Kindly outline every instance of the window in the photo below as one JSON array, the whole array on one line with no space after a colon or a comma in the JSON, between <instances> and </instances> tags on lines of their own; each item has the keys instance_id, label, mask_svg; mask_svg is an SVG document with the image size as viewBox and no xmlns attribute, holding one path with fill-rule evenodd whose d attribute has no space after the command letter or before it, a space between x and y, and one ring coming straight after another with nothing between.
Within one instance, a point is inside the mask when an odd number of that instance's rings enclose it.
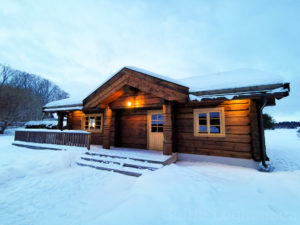
<instances>
[{"instance_id":1,"label":"window","mask_svg":"<svg viewBox=\"0 0 300 225\"><path fill-rule=\"evenodd\" d=\"M151 132L163 132L163 114L159 114L155 113L156 114L151 114Z\"/></svg>"},{"instance_id":2,"label":"window","mask_svg":"<svg viewBox=\"0 0 300 225\"><path fill-rule=\"evenodd\" d=\"M83 125L84 130L90 131L101 132L102 132L103 118L103 114L88 114L84 116Z\"/></svg>"},{"instance_id":3,"label":"window","mask_svg":"<svg viewBox=\"0 0 300 225\"><path fill-rule=\"evenodd\" d=\"M224 112L223 108L204 108L202 109L194 109L194 136L225 136L224 114Z\"/></svg>"}]
</instances>

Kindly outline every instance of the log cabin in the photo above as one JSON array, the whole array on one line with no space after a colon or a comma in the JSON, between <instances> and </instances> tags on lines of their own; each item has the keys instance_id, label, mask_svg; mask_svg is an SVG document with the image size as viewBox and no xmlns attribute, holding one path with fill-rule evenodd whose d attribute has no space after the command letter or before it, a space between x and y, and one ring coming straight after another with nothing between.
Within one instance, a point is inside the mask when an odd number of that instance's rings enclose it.
<instances>
[{"instance_id":1,"label":"log cabin","mask_svg":"<svg viewBox=\"0 0 300 225\"><path fill-rule=\"evenodd\" d=\"M59 120L58 126L62 127L63 118L67 116L67 127L71 130L83 130L91 132L91 144L101 145L108 150L111 146L158 150L167 155L174 153L179 153L251 159L257 162L262 162L264 166L269 159L266 153L262 112L263 108L267 106L274 106L277 100L289 95L290 88L288 83L276 80L264 80L264 76L257 71L241 70L235 71L234 76L229 73L223 77L218 75L196 77L178 81L133 67L124 67L116 73L88 96L81 101L63 100L52 102L44 106L44 112L57 113ZM240 77L240 81L235 80Z\"/></svg>"}]
</instances>

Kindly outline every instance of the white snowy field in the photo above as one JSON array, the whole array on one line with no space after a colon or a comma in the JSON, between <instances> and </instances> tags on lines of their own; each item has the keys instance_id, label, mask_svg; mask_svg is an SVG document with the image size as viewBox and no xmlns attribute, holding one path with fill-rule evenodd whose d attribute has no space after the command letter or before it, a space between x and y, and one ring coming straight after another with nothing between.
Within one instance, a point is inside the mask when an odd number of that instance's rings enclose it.
<instances>
[{"instance_id":1,"label":"white snowy field","mask_svg":"<svg viewBox=\"0 0 300 225\"><path fill-rule=\"evenodd\" d=\"M283 130L266 131L267 151L274 168L273 172L267 173L253 169L214 163L192 162L180 162L146 174L138 178L78 166L74 163L79 155L79 151L62 151L32 150L10 145L13 139L12 135L0 136L0 225L96 225L124 224L128 225L159 224L181 225L190 224L231 224L273 224L300 224L300 140L295 129L289 130Z\"/></svg>"}]
</instances>

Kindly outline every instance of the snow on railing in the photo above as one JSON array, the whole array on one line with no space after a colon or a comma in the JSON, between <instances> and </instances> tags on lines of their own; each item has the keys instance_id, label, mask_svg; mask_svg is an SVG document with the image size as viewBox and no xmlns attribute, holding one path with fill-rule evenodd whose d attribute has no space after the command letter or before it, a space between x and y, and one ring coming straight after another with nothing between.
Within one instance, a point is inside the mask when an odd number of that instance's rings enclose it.
<instances>
[{"instance_id":1,"label":"snow on railing","mask_svg":"<svg viewBox=\"0 0 300 225\"><path fill-rule=\"evenodd\" d=\"M72 130L61 131L59 130L34 129L33 129L26 129L22 130L16 130L15 135L15 141L33 142L36 143L52 144L61 145L75 146L82 147L86 147L90 150L91 135L89 132Z\"/></svg>"}]
</instances>

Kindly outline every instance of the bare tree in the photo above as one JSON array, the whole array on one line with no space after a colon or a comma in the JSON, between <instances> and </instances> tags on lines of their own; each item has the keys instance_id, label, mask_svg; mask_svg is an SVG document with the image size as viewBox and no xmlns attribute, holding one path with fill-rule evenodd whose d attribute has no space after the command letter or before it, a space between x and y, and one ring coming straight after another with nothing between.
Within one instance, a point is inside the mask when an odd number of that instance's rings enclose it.
<instances>
[{"instance_id":1,"label":"bare tree","mask_svg":"<svg viewBox=\"0 0 300 225\"><path fill-rule=\"evenodd\" d=\"M14 122L19 121L37 120L42 118L42 109L43 105L51 101L63 99L68 97L68 93L67 93L54 84L48 80L40 77L36 75L13 69L9 67L0 64L0 134L3 133L7 126Z\"/></svg>"}]
</instances>

